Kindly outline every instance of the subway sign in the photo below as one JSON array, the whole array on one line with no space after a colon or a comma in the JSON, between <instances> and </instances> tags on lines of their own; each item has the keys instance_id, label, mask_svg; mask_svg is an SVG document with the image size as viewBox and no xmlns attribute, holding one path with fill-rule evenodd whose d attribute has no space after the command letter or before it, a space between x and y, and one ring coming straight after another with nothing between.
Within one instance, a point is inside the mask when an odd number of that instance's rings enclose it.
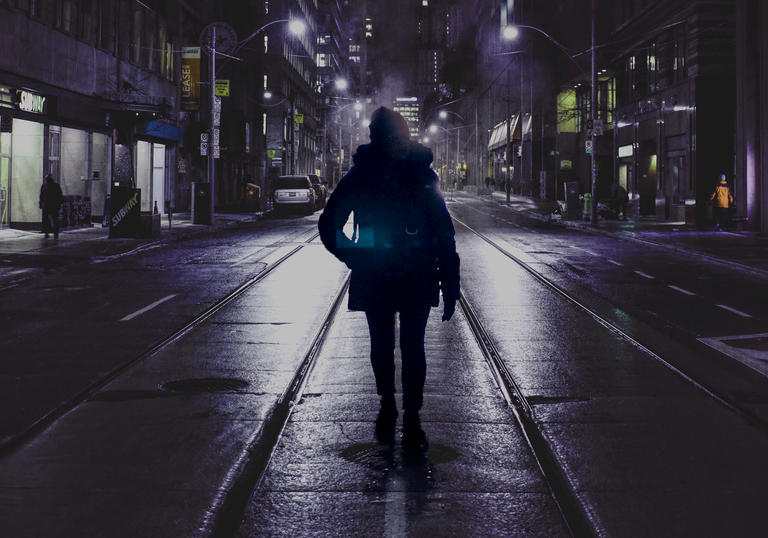
<instances>
[{"instance_id":1,"label":"subway sign","mask_svg":"<svg viewBox=\"0 0 768 538\"><path fill-rule=\"evenodd\" d=\"M23 111L38 114L47 114L48 97L24 90L17 90L17 96L18 108Z\"/></svg>"}]
</instances>

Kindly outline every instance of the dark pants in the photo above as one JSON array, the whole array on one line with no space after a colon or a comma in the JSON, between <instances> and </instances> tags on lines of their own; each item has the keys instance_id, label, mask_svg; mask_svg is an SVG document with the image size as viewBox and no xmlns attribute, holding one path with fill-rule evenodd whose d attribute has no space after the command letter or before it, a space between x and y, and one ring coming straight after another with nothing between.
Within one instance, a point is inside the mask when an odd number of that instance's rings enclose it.
<instances>
[{"instance_id":1,"label":"dark pants","mask_svg":"<svg viewBox=\"0 0 768 538\"><path fill-rule=\"evenodd\" d=\"M727 224L728 218L728 208L714 206L714 210L715 224L718 229L723 228Z\"/></svg>"},{"instance_id":2,"label":"dark pants","mask_svg":"<svg viewBox=\"0 0 768 538\"><path fill-rule=\"evenodd\" d=\"M49 210L43 209L42 214L42 224L43 232L46 234L53 232L55 237L58 237L59 231L59 225L58 216L59 210Z\"/></svg>"},{"instance_id":3,"label":"dark pants","mask_svg":"<svg viewBox=\"0 0 768 538\"><path fill-rule=\"evenodd\" d=\"M430 309L429 305L400 310L400 345L402 360L403 406L404 412L418 412L423 403L423 393L426 371L426 363L424 346L425 330ZM371 361L377 385L377 393L382 396L395 394L395 369L394 358L395 336L395 311L391 309L381 309L379 310L366 312L371 340Z\"/></svg>"}]
</instances>

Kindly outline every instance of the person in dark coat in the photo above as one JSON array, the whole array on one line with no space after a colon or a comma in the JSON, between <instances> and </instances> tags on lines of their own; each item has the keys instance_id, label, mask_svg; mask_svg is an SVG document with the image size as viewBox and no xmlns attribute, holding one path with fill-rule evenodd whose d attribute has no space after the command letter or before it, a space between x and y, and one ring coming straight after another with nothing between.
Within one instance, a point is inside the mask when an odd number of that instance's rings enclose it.
<instances>
[{"instance_id":1,"label":"person in dark coat","mask_svg":"<svg viewBox=\"0 0 768 538\"><path fill-rule=\"evenodd\" d=\"M59 212L63 199L62 190L51 174L49 173L45 178L40 190L39 201L39 206L42 210L42 227L46 240L49 236L49 232L53 232L55 240L59 238Z\"/></svg>"},{"instance_id":2,"label":"person in dark coat","mask_svg":"<svg viewBox=\"0 0 768 538\"><path fill-rule=\"evenodd\" d=\"M444 304L443 322L452 318L459 295L459 259L455 246L455 230L438 186L439 180L430 166L433 157L431 150L410 140L408 127L402 116L382 106L373 113L370 126L371 144L359 146L353 158L354 166L342 179L328 201L319 221L320 236L325 247L351 269L348 309L366 312L371 342L371 360L381 405L376 423L376 437L386 443L393 439L398 412L395 401L394 329L395 314L399 312L403 394L403 446L426 448L427 440L420 424L419 411L422 406L426 367L424 343L426 325L431 307L438 307L441 290ZM351 240L342 230L354 211L354 232Z\"/></svg>"}]
</instances>

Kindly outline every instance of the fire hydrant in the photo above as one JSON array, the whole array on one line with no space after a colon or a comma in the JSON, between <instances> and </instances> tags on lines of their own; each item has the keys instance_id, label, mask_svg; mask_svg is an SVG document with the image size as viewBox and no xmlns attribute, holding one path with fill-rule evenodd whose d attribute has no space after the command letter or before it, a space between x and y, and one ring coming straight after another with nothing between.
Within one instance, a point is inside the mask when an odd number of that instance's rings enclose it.
<instances>
[{"instance_id":1,"label":"fire hydrant","mask_svg":"<svg viewBox=\"0 0 768 538\"><path fill-rule=\"evenodd\" d=\"M592 196L591 193L586 193L581 196L584 202L583 209L583 220L590 220L592 207L591 200Z\"/></svg>"}]
</instances>

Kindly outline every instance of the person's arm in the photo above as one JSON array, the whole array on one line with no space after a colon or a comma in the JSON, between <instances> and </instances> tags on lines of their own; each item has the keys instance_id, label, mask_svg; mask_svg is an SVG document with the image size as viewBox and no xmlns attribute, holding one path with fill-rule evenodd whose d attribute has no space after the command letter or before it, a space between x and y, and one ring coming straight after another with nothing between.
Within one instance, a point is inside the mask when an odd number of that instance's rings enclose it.
<instances>
[{"instance_id":1,"label":"person's arm","mask_svg":"<svg viewBox=\"0 0 768 538\"><path fill-rule=\"evenodd\" d=\"M449 213L442 197L435 186L430 205L431 218L435 227L435 252L438 264L438 275L444 303L444 311L443 320L450 319L455 309L455 303L460 297L460 261L455 244L455 230Z\"/></svg>"},{"instance_id":2,"label":"person's arm","mask_svg":"<svg viewBox=\"0 0 768 538\"><path fill-rule=\"evenodd\" d=\"M356 246L354 242L344 234L343 229L354 207L354 179L357 174L354 167L340 182L327 201L319 220L318 226L321 240L326 249L341 261L351 268L354 263L354 254L353 250Z\"/></svg>"}]
</instances>

